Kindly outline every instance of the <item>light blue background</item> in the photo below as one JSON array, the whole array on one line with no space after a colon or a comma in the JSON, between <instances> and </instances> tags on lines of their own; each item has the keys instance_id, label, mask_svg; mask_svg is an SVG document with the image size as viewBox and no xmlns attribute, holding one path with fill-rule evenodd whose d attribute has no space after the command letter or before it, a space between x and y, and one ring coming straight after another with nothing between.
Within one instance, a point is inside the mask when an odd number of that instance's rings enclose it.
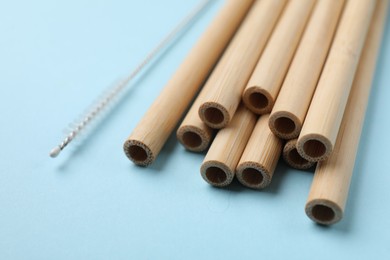
<instances>
[{"instance_id":1,"label":"light blue background","mask_svg":"<svg viewBox=\"0 0 390 260\"><path fill-rule=\"evenodd\" d=\"M203 156L187 152L171 137L155 164L147 169L134 166L124 155L121 145L224 2L217 0L201 18L145 76L138 79L124 98L90 135L73 144L56 161L48 157L49 150L61 140L63 128L83 111L105 87L132 69L163 36L197 4L197 0L94 1L2 0L0 6L0 259L244 259L248 258L281 259L388 259L390 252L389 153L390 139L389 106L390 90L390 27L388 22L364 128L345 217L340 223L329 228L319 226L311 222L304 213L304 207L312 179L312 173L292 170L280 162L271 187L261 192L246 189L235 183L227 189L212 188L200 178L199 168Z\"/></svg>"}]
</instances>

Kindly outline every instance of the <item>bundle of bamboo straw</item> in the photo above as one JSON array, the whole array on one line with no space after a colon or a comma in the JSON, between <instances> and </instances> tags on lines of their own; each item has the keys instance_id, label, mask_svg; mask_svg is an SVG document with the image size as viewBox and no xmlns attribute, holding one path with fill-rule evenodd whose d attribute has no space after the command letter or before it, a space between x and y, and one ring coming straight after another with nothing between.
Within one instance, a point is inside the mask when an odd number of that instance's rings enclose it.
<instances>
[{"instance_id":1,"label":"bundle of bamboo straw","mask_svg":"<svg viewBox=\"0 0 390 260\"><path fill-rule=\"evenodd\" d=\"M200 169L202 178L213 186L222 187L229 185L235 177L245 186L255 189L263 189L270 184L280 156L291 166L298 169L308 169L318 163L306 208L307 215L315 222L326 225L336 223L342 218L371 84L388 9L388 0L339 0L267 0L243 1L229 0L226 5L182 66L137 127L124 145L125 154L138 165L148 165L153 161L193 97L204 81L204 86L194 102L176 133L179 141L190 151L203 152L209 148ZM181 99L179 105L174 103Z\"/></svg>"}]
</instances>

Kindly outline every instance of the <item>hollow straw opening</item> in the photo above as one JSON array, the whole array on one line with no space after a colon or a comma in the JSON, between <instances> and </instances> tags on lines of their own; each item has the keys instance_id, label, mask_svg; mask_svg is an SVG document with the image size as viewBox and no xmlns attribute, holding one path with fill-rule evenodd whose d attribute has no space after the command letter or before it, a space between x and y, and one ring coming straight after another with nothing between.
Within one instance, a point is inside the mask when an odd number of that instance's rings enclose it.
<instances>
[{"instance_id":1,"label":"hollow straw opening","mask_svg":"<svg viewBox=\"0 0 390 260\"><path fill-rule=\"evenodd\" d=\"M310 163L309 161L300 156L296 148L293 148L288 154L288 159L293 163L299 165L304 165Z\"/></svg>"},{"instance_id":2,"label":"hollow straw opening","mask_svg":"<svg viewBox=\"0 0 390 260\"><path fill-rule=\"evenodd\" d=\"M269 104L268 98L263 94L262 93L254 92L249 95L249 101L250 105L256 109L265 109Z\"/></svg>"},{"instance_id":3,"label":"hollow straw opening","mask_svg":"<svg viewBox=\"0 0 390 260\"><path fill-rule=\"evenodd\" d=\"M326 147L323 143L319 141L314 139L310 139L304 143L303 148L304 153L308 156L314 158L322 157L326 152Z\"/></svg>"},{"instance_id":4,"label":"hollow straw opening","mask_svg":"<svg viewBox=\"0 0 390 260\"><path fill-rule=\"evenodd\" d=\"M215 125L220 124L224 121L224 116L222 112L218 109L213 107L208 107L204 112L204 116L207 122L208 122Z\"/></svg>"},{"instance_id":5,"label":"hollow straw opening","mask_svg":"<svg viewBox=\"0 0 390 260\"><path fill-rule=\"evenodd\" d=\"M184 133L182 137L182 140L185 145L191 148L196 148L202 145L202 140L201 136L194 132L188 131Z\"/></svg>"},{"instance_id":6,"label":"hollow straw opening","mask_svg":"<svg viewBox=\"0 0 390 260\"><path fill-rule=\"evenodd\" d=\"M278 117L274 122L274 126L276 130L277 131L282 134L291 134L296 130L296 126L294 122L294 121L289 118L285 117Z\"/></svg>"},{"instance_id":7,"label":"hollow straw opening","mask_svg":"<svg viewBox=\"0 0 390 260\"><path fill-rule=\"evenodd\" d=\"M311 214L315 219L317 221L321 223L332 222L334 219L336 215L334 210L330 207L323 205L314 205L311 210Z\"/></svg>"},{"instance_id":8,"label":"hollow straw opening","mask_svg":"<svg viewBox=\"0 0 390 260\"><path fill-rule=\"evenodd\" d=\"M305 211L308 217L315 222L322 225L329 225L334 224L338 222L342 219L343 215L343 209L335 202L331 200L320 198L311 199L307 203L305 207Z\"/></svg>"},{"instance_id":9,"label":"hollow straw opening","mask_svg":"<svg viewBox=\"0 0 390 260\"><path fill-rule=\"evenodd\" d=\"M259 185L263 182L264 178L261 172L256 169L252 168L247 168L242 171L242 177L243 181L250 185L254 185L258 186Z\"/></svg>"},{"instance_id":10,"label":"hollow straw opening","mask_svg":"<svg viewBox=\"0 0 390 260\"><path fill-rule=\"evenodd\" d=\"M205 174L206 177L211 183L216 184L220 184L224 183L227 179L227 175L221 168L212 166L206 169Z\"/></svg>"},{"instance_id":11,"label":"hollow straw opening","mask_svg":"<svg viewBox=\"0 0 390 260\"><path fill-rule=\"evenodd\" d=\"M142 163L148 160L148 155L146 151L141 147L137 145L130 145L127 149L129 155L133 160L137 162Z\"/></svg>"}]
</instances>

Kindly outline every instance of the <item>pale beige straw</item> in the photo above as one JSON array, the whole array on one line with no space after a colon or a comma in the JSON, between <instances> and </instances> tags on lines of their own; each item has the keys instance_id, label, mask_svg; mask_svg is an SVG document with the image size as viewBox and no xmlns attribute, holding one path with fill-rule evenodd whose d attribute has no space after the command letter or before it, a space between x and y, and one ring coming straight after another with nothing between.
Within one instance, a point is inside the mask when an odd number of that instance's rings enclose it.
<instances>
[{"instance_id":1,"label":"pale beige straw","mask_svg":"<svg viewBox=\"0 0 390 260\"><path fill-rule=\"evenodd\" d=\"M381 40L385 25L389 2L388 0L379 0L375 11L368 35L353 84L349 100L342 122L334 151L330 157L325 161L319 163L316 170L311 188L305 210L309 218L318 223L326 225L334 224L342 219L344 212L358 147L360 137L364 121L365 113L368 102L370 91L375 70L376 61L379 53Z\"/></svg>"},{"instance_id":2,"label":"pale beige straw","mask_svg":"<svg viewBox=\"0 0 390 260\"><path fill-rule=\"evenodd\" d=\"M232 181L235 175L236 167L244 150L248 140L256 123L256 116L242 104L241 104L231 122L228 126L218 132L201 166L201 174L204 180L211 184L211 185L221 187L229 185Z\"/></svg>"},{"instance_id":3,"label":"pale beige straw","mask_svg":"<svg viewBox=\"0 0 390 260\"><path fill-rule=\"evenodd\" d=\"M344 6L344 0L335 1L333 0L319 0L313 11L312 15L300 42L297 50L277 98L270 116L269 125L273 133L279 137L285 139L293 139L298 137L300 132L319 78L329 50L340 17Z\"/></svg>"},{"instance_id":4,"label":"pale beige straw","mask_svg":"<svg viewBox=\"0 0 390 260\"><path fill-rule=\"evenodd\" d=\"M277 21L285 6L286 0L261 0L256 2L223 56L205 85L206 93L202 104L199 109L199 117L210 127L219 129L228 125L241 101L241 94L256 64Z\"/></svg>"},{"instance_id":5,"label":"pale beige straw","mask_svg":"<svg viewBox=\"0 0 390 260\"><path fill-rule=\"evenodd\" d=\"M215 134L215 130L206 125L200 118L198 114L198 110L200 105L202 101L202 91L196 99L187 114L183 121L177 130L176 135L181 144L188 150L194 152L202 152L206 150L209 146Z\"/></svg>"},{"instance_id":6,"label":"pale beige straw","mask_svg":"<svg viewBox=\"0 0 390 260\"><path fill-rule=\"evenodd\" d=\"M367 34L376 1L368 0L353 0L347 2L346 6L342 15L335 37L322 73L320 78L297 143L297 150L302 157L310 161L320 161L326 159L332 152L337 136L357 67Z\"/></svg>"},{"instance_id":7,"label":"pale beige straw","mask_svg":"<svg viewBox=\"0 0 390 260\"><path fill-rule=\"evenodd\" d=\"M236 174L237 179L245 186L255 189L262 189L268 186L270 183L280 156L282 149L283 142L270 131L268 124L269 115L267 114L259 118L238 164Z\"/></svg>"},{"instance_id":8,"label":"pale beige straw","mask_svg":"<svg viewBox=\"0 0 390 260\"><path fill-rule=\"evenodd\" d=\"M257 64L255 69L242 95L243 100L246 106L253 112L257 114L263 114L271 112L273 106L294 54L311 13L316 2L315 0L291 0L286 7L260 59Z\"/></svg>"},{"instance_id":9,"label":"pale beige straw","mask_svg":"<svg viewBox=\"0 0 390 260\"><path fill-rule=\"evenodd\" d=\"M147 166L153 162L190 103L216 63L252 5L253 0L229 0L191 51L185 60L146 113L124 144L124 151L128 158L138 165Z\"/></svg>"}]
</instances>

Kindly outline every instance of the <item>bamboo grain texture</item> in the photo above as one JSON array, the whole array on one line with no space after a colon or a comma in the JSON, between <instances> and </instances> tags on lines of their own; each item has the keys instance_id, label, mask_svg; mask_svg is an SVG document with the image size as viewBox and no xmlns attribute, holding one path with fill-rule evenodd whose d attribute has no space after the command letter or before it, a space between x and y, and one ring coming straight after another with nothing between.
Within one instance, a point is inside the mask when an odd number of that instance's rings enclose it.
<instances>
[{"instance_id":1,"label":"bamboo grain texture","mask_svg":"<svg viewBox=\"0 0 390 260\"><path fill-rule=\"evenodd\" d=\"M314 222L324 225L331 225L338 222L343 218L374 73L389 6L388 0L229 0L189 54L123 145L126 156L137 165L148 166L155 160L166 141L193 100L194 101L176 132L177 139L188 150L194 152L207 152L200 167L200 175L206 183L216 187L225 187L231 184L235 177L246 188L261 190L270 186L280 157L292 168L302 170L315 169L314 177L305 207L305 213Z\"/></svg>"},{"instance_id":2,"label":"bamboo grain texture","mask_svg":"<svg viewBox=\"0 0 390 260\"><path fill-rule=\"evenodd\" d=\"M247 144L247 142L252 132L256 122L256 116L242 104L241 104L232 120L228 126L218 132L201 166L201 175L205 181L214 186L223 187L229 185L232 181L234 179L236 167Z\"/></svg>"},{"instance_id":3,"label":"bamboo grain texture","mask_svg":"<svg viewBox=\"0 0 390 260\"><path fill-rule=\"evenodd\" d=\"M330 47L345 1L323 0L319 0L314 9L305 31L282 86L270 116L269 125L273 133L279 137L287 140L297 138L299 135L313 95Z\"/></svg>"},{"instance_id":4,"label":"bamboo grain texture","mask_svg":"<svg viewBox=\"0 0 390 260\"><path fill-rule=\"evenodd\" d=\"M202 152L206 150L210 145L214 136L216 131L208 126L201 120L199 116L198 111L200 105L203 101L204 89L202 90L196 99L182 122L177 130L176 134L177 138L182 145L188 150L194 152Z\"/></svg>"},{"instance_id":5,"label":"bamboo grain texture","mask_svg":"<svg viewBox=\"0 0 390 260\"><path fill-rule=\"evenodd\" d=\"M264 114L270 112L276 99L294 54L313 8L316 4L316 0L291 0L287 5L278 23L275 28L273 33L244 90L242 97L245 104L251 111L257 114Z\"/></svg>"},{"instance_id":6,"label":"bamboo grain texture","mask_svg":"<svg viewBox=\"0 0 390 260\"><path fill-rule=\"evenodd\" d=\"M220 129L228 125L241 101L241 94L251 74L282 11L287 1L285 0L259 0L254 5L240 28L207 82L204 88L206 89L207 95L199 109L199 115L202 121L212 128Z\"/></svg>"},{"instance_id":7,"label":"bamboo grain texture","mask_svg":"<svg viewBox=\"0 0 390 260\"><path fill-rule=\"evenodd\" d=\"M254 189L262 189L266 187L270 184L281 153L283 144L282 140L274 135L269 129L268 124L269 115L267 114L262 116L257 120L256 124L238 164L236 171L236 176L240 183L247 187Z\"/></svg>"},{"instance_id":8,"label":"bamboo grain texture","mask_svg":"<svg viewBox=\"0 0 390 260\"><path fill-rule=\"evenodd\" d=\"M355 0L348 1L345 8L325 65L310 106L297 143L297 148L300 155L304 158L310 161L318 161L325 160L332 152L339 130L341 122L345 109L354 77L370 23L376 1L368 0Z\"/></svg>"},{"instance_id":9,"label":"bamboo grain texture","mask_svg":"<svg viewBox=\"0 0 390 260\"><path fill-rule=\"evenodd\" d=\"M369 32L359 64L346 110L344 115L335 147L331 156L325 161L318 163L305 209L306 213L310 219L321 224L328 225L336 223L342 219L344 212L347 199L355 161L358 149L359 141L361 134L364 121L365 113L368 102L376 64L389 6L389 0L380 0L377 4Z\"/></svg>"},{"instance_id":10,"label":"bamboo grain texture","mask_svg":"<svg viewBox=\"0 0 390 260\"><path fill-rule=\"evenodd\" d=\"M219 58L241 23L254 1L252 0L229 0L193 48L187 57L167 84L136 127L125 142L123 148L127 157L137 165L146 166L153 162L178 122Z\"/></svg>"}]
</instances>

